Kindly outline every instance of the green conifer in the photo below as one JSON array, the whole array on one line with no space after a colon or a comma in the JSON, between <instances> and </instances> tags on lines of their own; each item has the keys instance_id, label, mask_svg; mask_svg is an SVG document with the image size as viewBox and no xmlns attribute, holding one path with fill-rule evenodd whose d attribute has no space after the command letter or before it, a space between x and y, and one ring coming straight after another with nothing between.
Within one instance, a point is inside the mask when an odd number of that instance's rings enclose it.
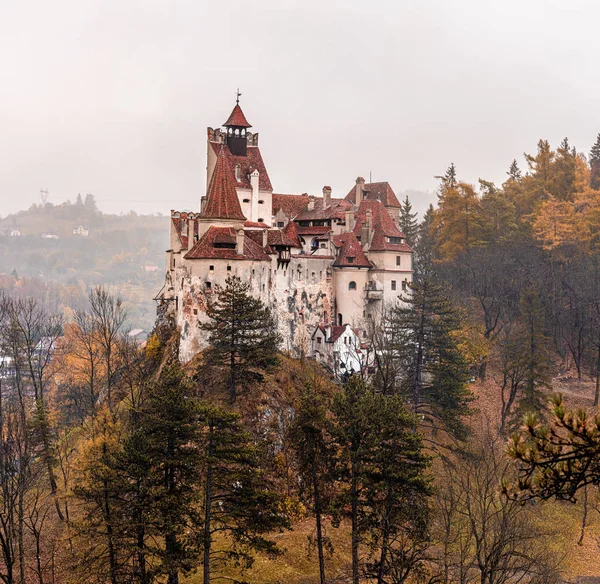
<instances>
[{"instance_id":1,"label":"green conifer","mask_svg":"<svg viewBox=\"0 0 600 584\"><path fill-rule=\"evenodd\" d=\"M589 157L590 171L591 169L590 184L591 188L596 190L600 188L600 134L598 134L596 141L592 147L590 153Z\"/></svg>"},{"instance_id":2,"label":"green conifer","mask_svg":"<svg viewBox=\"0 0 600 584\"><path fill-rule=\"evenodd\" d=\"M227 277L225 287L217 290L217 300L209 305L207 312L209 319L207 323L200 325L201 329L209 333L209 347L205 354L209 364L228 368L228 384L230 400L235 402L239 380L260 377L256 370L277 364L277 353L281 339L277 332L273 318L269 310L260 299L254 297L250 292L250 284L241 280L238 276Z\"/></svg>"},{"instance_id":3,"label":"green conifer","mask_svg":"<svg viewBox=\"0 0 600 584\"><path fill-rule=\"evenodd\" d=\"M412 211L412 205L410 202L408 195L406 195L400 210L399 225L400 229L406 237L406 242L411 246L415 245L418 233L418 228L417 213Z\"/></svg>"}]
</instances>

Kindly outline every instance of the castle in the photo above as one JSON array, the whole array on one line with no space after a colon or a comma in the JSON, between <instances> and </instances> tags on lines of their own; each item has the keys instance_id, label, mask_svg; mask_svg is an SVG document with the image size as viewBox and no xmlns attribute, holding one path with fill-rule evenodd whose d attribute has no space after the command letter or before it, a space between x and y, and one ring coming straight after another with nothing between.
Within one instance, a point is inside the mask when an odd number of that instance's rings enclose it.
<instances>
[{"instance_id":1,"label":"castle","mask_svg":"<svg viewBox=\"0 0 600 584\"><path fill-rule=\"evenodd\" d=\"M398 225L400 203L388 182L367 183L360 176L344 198L334 198L330 186L323 187L322 196L275 193L259 148L259 135L253 132L240 106L239 99L222 129L207 129L207 187L198 213L170 211L170 248L167 252L165 285L158 298L174 317L180 330L180 359L187 362L205 346L206 340L198 326L213 295L229 275L238 275L271 308L284 341L284 348L294 353L309 354L334 366L343 368L352 360L360 362L365 349L367 322L380 315L383 305L398 302L412 278L412 251Z\"/></svg>"}]
</instances>

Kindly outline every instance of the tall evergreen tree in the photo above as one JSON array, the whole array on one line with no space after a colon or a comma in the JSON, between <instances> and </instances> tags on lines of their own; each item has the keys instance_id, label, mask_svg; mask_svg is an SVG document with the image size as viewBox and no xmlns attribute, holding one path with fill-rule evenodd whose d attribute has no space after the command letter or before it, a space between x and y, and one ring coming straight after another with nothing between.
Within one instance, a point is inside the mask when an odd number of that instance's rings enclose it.
<instances>
[{"instance_id":1,"label":"tall evergreen tree","mask_svg":"<svg viewBox=\"0 0 600 584\"><path fill-rule=\"evenodd\" d=\"M418 227L418 233L416 242L414 248L414 253L413 266L415 278L417 279L433 274L436 243L435 233L433 227L435 212L433 205L431 203Z\"/></svg>"},{"instance_id":2,"label":"tall evergreen tree","mask_svg":"<svg viewBox=\"0 0 600 584\"><path fill-rule=\"evenodd\" d=\"M338 516L348 516L351 521L352 583L358 584L362 565L382 584L389 581L388 576L399 571L410 572L422 559L422 555L413 555L414 562L408 561L407 549L415 543L423 552L426 540L426 498L429 493L429 481L425 474L428 459L423 455L420 435L414 432L415 420L405 409L399 396L386 396L370 387L358 376L353 376L335 396L333 405L334 423L333 433L337 447L337 476L341 483L335 506ZM373 562L361 561L360 546L364 541L370 543ZM423 512L417 520L418 513L411 514L418 509Z\"/></svg>"},{"instance_id":3,"label":"tall evergreen tree","mask_svg":"<svg viewBox=\"0 0 600 584\"><path fill-rule=\"evenodd\" d=\"M417 213L412 211L412 205L410 202L408 195L406 195L400 210L399 225L400 229L406 237L406 241L410 246L414 245L417 239L418 231Z\"/></svg>"},{"instance_id":4,"label":"tall evergreen tree","mask_svg":"<svg viewBox=\"0 0 600 584\"><path fill-rule=\"evenodd\" d=\"M327 418L327 401L325 393L321 387L309 381L303 390L290 432L290 436L297 459L301 481L301 493L304 499L314 514L316 527L316 540L319 562L320 584L326 584L324 549L328 546L332 552L329 540L325 537L322 524L322 517L327 507L329 490L328 486L333 458L333 446L330 434L330 424Z\"/></svg>"},{"instance_id":5,"label":"tall evergreen tree","mask_svg":"<svg viewBox=\"0 0 600 584\"><path fill-rule=\"evenodd\" d=\"M590 152L589 159L590 168L591 172L590 179L590 184L591 188L596 190L600 189L600 134L598 134L596 141L592 147Z\"/></svg>"},{"instance_id":6,"label":"tall evergreen tree","mask_svg":"<svg viewBox=\"0 0 600 584\"><path fill-rule=\"evenodd\" d=\"M515 181L520 181L522 177L522 173L515 158L512 162L507 173L509 176L509 178Z\"/></svg>"},{"instance_id":7,"label":"tall evergreen tree","mask_svg":"<svg viewBox=\"0 0 600 584\"><path fill-rule=\"evenodd\" d=\"M200 470L201 456L197 446L200 430L198 422L199 407L192 388L177 364L164 369L158 381L148 387L140 413L137 429L146 439L138 442L138 447L145 445L145 453L152 496L150 524L153 528L155 538L161 537L164 543L154 551L162 560L155 573L165 575L167 584L178 584L180 572L186 573L196 567L199 549L195 535L196 527L200 522L197 511L200 497Z\"/></svg>"},{"instance_id":8,"label":"tall evergreen tree","mask_svg":"<svg viewBox=\"0 0 600 584\"><path fill-rule=\"evenodd\" d=\"M273 555L279 551L275 543L264 535L289 525L279 496L270 487L260 468L258 452L249 434L240 423L240 416L221 407L202 403L199 414L201 436L199 443L202 453L201 467L203 476L202 495L202 518L203 584L210 584L214 571L231 561L249 568L253 561L252 552L257 551ZM216 533L230 538L232 546L215 550L212 544Z\"/></svg>"},{"instance_id":9,"label":"tall evergreen tree","mask_svg":"<svg viewBox=\"0 0 600 584\"><path fill-rule=\"evenodd\" d=\"M85 196L84 206L86 210L89 215L95 215L98 211L97 203L93 194L89 193Z\"/></svg>"},{"instance_id":10,"label":"tall evergreen tree","mask_svg":"<svg viewBox=\"0 0 600 584\"><path fill-rule=\"evenodd\" d=\"M388 326L389 348L400 362L405 373L400 384L400 393L415 415L421 417L429 426L438 427L439 423L451 433L460 438L465 437L464 417L470 413L468 405L472 398L467 386L470 375L468 363L457 346L457 332L460 324L457 313L439 283L429 278L424 278L411 284L411 293L404 298L404 302L393 309Z\"/></svg>"},{"instance_id":11,"label":"tall evergreen tree","mask_svg":"<svg viewBox=\"0 0 600 584\"><path fill-rule=\"evenodd\" d=\"M240 380L258 376L256 369L269 367L277 364L277 354L281 338L276 330L273 318L269 310L260 299L254 297L250 292L250 284L241 280L238 276L227 277L225 288L218 289L217 300L209 305L207 312L210 321L199 326L209 333L209 347L205 354L209 364L228 368L228 384L230 400L234 403L237 393L237 387Z\"/></svg>"}]
</instances>

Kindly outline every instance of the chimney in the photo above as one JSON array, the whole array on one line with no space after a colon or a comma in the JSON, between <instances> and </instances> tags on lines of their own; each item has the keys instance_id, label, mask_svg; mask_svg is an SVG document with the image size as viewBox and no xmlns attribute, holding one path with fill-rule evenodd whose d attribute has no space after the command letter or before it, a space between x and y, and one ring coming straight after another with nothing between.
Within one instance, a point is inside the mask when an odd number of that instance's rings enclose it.
<instances>
[{"instance_id":1,"label":"chimney","mask_svg":"<svg viewBox=\"0 0 600 584\"><path fill-rule=\"evenodd\" d=\"M237 255L243 255L244 251L244 237L245 237L243 229L239 229L237 232L236 237L236 251Z\"/></svg>"},{"instance_id":2,"label":"chimney","mask_svg":"<svg viewBox=\"0 0 600 584\"><path fill-rule=\"evenodd\" d=\"M265 248L268 244L268 231L265 229L263 229L262 234L262 247Z\"/></svg>"},{"instance_id":3,"label":"chimney","mask_svg":"<svg viewBox=\"0 0 600 584\"><path fill-rule=\"evenodd\" d=\"M365 179L362 177L357 177L356 181L355 194L355 205L358 206L363 197L362 195L363 189L365 183Z\"/></svg>"},{"instance_id":4,"label":"chimney","mask_svg":"<svg viewBox=\"0 0 600 584\"><path fill-rule=\"evenodd\" d=\"M352 231L354 227L354 209L352 208L345 211L345 231L348 232Z\"/></svg>"},{"instance_id":5,"label":"chimney","mask_svg":"<svg viewBox=\"0 0 600 584\"><path fill-rule=\"evenodd\" d=\"M330 206L331 202L331 196L332 190L330 186L324 186L322 191L323 193L323 207L324 209Z\"/></svg>"},{"instance_id":6,"label":"chimney","mask_svg":"<svg viewBox=\"0 0 600 584\"><path fill-rule=\"evenodd\" d=\"M192 215L190 213L190 216L188 216L188 250L191 250L195 243L195 236L194 238L195 233L194 220Z\"/></svg>"},{"instance_id":7,"label":"chimney","mask_svg":"<svg viewBox=\"0 0 600 584\"><path fill-rule=\"evenodd\" d=\"M372 239L373 227L372 215L372 211L371 209L367 209L366 214L366 220L365 222L367 226L367 237L362 244L367 243L370 245Z\"/></svg>"},{"instance_id":8,"label":"chimney","mask_svg":"<svg viewBox=\"0 0 600 584\"><path fill-rule=\"evenodd\" d=\"M205 196L201 197L200 212L201 214L204 210L204 209L207 198L208 197Z\"/></svg>"},{"instance_id":9,"label":"chimney","mask_svg":"<svg viewBox=\"0 0 600 584\"><path fill-rule=\"evenodd\" d=\"M250 174L251 194L251 213L250 222L258 222L259 214L258 206L259 194L259 173L256 169Z\"/></svg>"},{"instance_id":10,"label":"chimney","mask_svg":"<svg viewBox=\"0 0 600 584\"><path fill-rule=\"evenodd\" d=\"M308 203L307 210L310 211L314 210L315 204L315 199L314 195L310 195L309 198Z\"/></svg>"}]
</instances>

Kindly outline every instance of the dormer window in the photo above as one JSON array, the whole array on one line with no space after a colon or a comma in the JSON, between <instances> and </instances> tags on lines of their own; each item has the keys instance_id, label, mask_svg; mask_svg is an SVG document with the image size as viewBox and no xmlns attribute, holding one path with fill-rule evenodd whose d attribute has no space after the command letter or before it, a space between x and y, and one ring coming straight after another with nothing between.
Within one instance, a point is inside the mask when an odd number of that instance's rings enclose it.
<instances>
[{"instance_id":1,"label":"dormer window","mask_svg":"<svg viewBox=\"0 0 600 584\"><path fill-rule=\"evenodd\" d=\"M353 262L354 264L354 260L355 258L353 257L348 257L347 259L348 263L352 264Z\"/></svg>"},{"instance_id":2,"label":"dormer window","mask_svg":"<svg viewBox=\"0 0 600 584\"><path fill-rule=\"evenodd\" d=\"M241 165L239 164L237 164L235 168L235 175L236 181L240 182L241 180Z\"/></svg>"}]
</instances>

